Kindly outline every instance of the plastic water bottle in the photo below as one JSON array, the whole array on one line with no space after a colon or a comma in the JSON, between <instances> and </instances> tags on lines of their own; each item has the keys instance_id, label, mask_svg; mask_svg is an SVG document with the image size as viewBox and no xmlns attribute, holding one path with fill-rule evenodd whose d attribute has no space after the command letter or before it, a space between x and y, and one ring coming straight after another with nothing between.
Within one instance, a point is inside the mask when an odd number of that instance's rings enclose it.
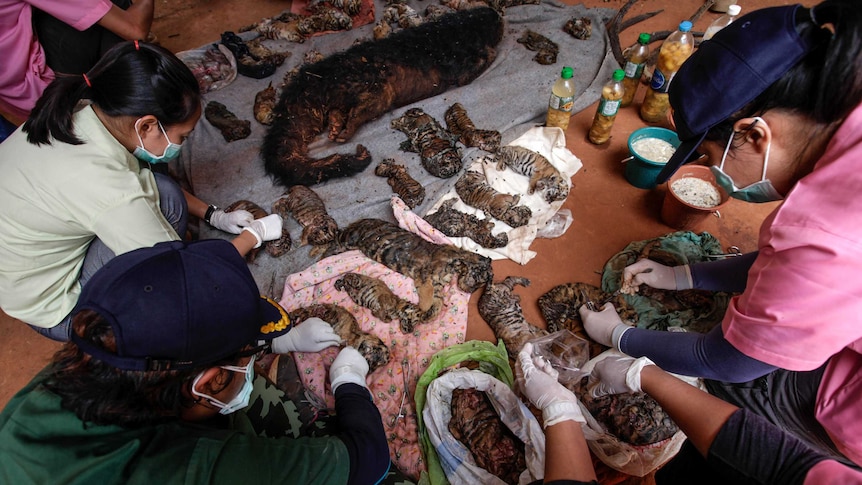
<instances>
[{"instance_id":1,"label":"plastic water bottle","mask_svg":"<svg viewBox=\"0 0 862 485\"><path fill-rule=\"evenodd\" d=\"M574 105L575 85L572 79L573 73L572 67L567 66L562 69L560 77L553 85L548 107L546 121L546 127L559 127L565 131L568 127Z\"/></svg>"},{"instance_id":2,"label":"plastic water bottle","mask_svg":"<svg viewBox=\"0 0 862 485\"><path fill-rule=\"evenodd\" d=\"M704 41L711 39L716 33L734 21L741 11L741 6L734 4L727 7L727 13L723 15L711 23L704 33L703 38Z\"/></svg>"},{"instance_id":3,"label":"plastic water bottle","mask_svg":"<svg viewBox=\"0 0 862 485\"><path fill-rule=\"evenodd\" d=\"M662 44L652 78L650 88L647 92L640 110L640 115L643 120L649 122L658 122L665 119L669 105L668 90L673 77L683 63L692 54L694 47L694 38L691 32L692 25L691 21L682 21L679 25L679 29L668 36Z\"/></svg>"},{"instance_id":4,"label":"plastic water bottle","mask_svg":"<svg viewBox=\"0 0 862 485\"><path fill-rule=\"evenodd\" d=\"M625 76L623 80L624 94L620 106L625 107L631 104L639 86L644 67L649 57L649 48L650 34L646 33L641 33L636 44L629 48L624 68Z\"/></svg>"},{"instance_id":5,"label":"plastic water bottle","mask_svg":"<svg viewBox=\"0 0 862 485\"><path fill-rule=\"evenodd\" d=\"M625 76L625 71L619 69L614 71L612 79L603 86L601 97L594 119L588 134L588 139L595 144L602 144L607 142L610 138L610 133L622 100L624 92L623 80Z\"/></svg>"}]
</instances>

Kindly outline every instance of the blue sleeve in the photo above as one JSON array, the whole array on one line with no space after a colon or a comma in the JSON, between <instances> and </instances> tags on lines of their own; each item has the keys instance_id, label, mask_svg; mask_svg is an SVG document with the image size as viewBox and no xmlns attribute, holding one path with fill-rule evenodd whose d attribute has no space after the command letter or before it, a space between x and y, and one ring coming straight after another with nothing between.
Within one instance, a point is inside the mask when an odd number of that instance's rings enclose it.
<instances>
[{"instance_id":1,"label":"blue sleeve","mask_svg":"<svg viewBox=\"0 0 862 485\"><path fill-rule=\"evenodd\" d=\"M724 338L721 326L719 325L706 334L690 332L671 332L634 328L626 331L620 340L620 351L634 357L645 356L666 371L682 375L693 376L734 383L749 381L773 371L775 367L749 357L738 350Z\"/></svg>"},{"instance_id":2,"label":"blue sleeve","mask_svg":"<svg viewBox=\"0 0 862 485\"><path fill-rule=\"evenodd\" d=\"M745 288L748 273L759 252L752 252L736 257L729 257L722 260L694 263L689 266L694 289L717 291L742 292Z\"/></svg>"},{"instance_id":3,"label":"blue sleeve","mask_svg":"<svg viewBox=\"0 0 862 485\"><path fill-rule=\"evenodd\" d=\"M350 459L350 476L347 484L376 484L388 473L390 462L389 450L381 417L367 389L356 384L346 383L338 387L335 394L335 407L339 432L337 436L345 443Z\"/></svg>"}]
</instances>

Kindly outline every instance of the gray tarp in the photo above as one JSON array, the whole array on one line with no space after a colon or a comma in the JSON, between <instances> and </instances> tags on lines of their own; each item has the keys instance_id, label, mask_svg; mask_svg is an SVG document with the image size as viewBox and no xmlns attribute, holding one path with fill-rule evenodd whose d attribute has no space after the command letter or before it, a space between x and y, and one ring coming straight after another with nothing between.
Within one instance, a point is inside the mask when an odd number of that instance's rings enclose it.
<instances>
[{"instance_id":1,"label":"gray tarp","mask_svg":"<svg viewBox=\"0 0 862 485\"><path fill-rule=\"evenodd\" d=\"M412 107L420 107L444 125L444 111L455 102L462 103L476 127L502 131L504 146L530 128L543 123L550 90L564 66L573 66L577 90L575 112L587 107L598 99L601 88L617 66L611 55L604 22L615 12L609 9L588 9L582 5L568 6L553 0L543 0L542 4L511 7L505 12L506 28L496 61L473 83L395 110L362 127L348 143L341 145L330 143L323 136L312 145L312 155L319 156L336 152L353 152L356 144L361 143L369 149L373 158L370 167L357 176L333 180L312 187L325 201L328 211L342 228L357 219L369 217L394 220L390 206L391 189L384 178L374 175L373 168L385 158L394 158L398 163L406 165L411 175L426 187L426 200L414 211L423 216L437 199L451 189L458 176L440 180L422 169L418 154L399 150L399 145L406 139L404 134L390 127L390 121ZM300 44L278 41L274 45L288 48L292 54L271 78L255 79L239 75L232 84L204 96L205 101L219 101L240 118L251 120L252 132L248 138L227 143L218 130L202 118L192 135L186 142L181 159L170 169L193 193L206 202L223 207L239 199L251 200L268 211L285 190L265 174L258 150L268 127L255 122L252 111L255 94L271 83L278 85L286 72L301 63L305 53L313 49L325 55L349 48L356 39L370 40L373 23L352 30L313 37ZM277 260L262 252L250 266L261 291L268 296L279 299L286 276L301 270L316 261L308 255L309 246L299 246L301 228L294 219L285 220L294 241L294 249ZM535 53L516 41L528 29L546 36L561 46L556 65L541 65L533 60ZM592 22L592 36L587 40L576 39L561 29L568 20L587 16ZM203 238L233 238L203 224L199 236ZM465 167L484 152L472 148L463 150ZM412 0L408 3L422 13L428 3ZM382 18L383 2L376 2L376 19Z\"/></svg>"}]
</instances>

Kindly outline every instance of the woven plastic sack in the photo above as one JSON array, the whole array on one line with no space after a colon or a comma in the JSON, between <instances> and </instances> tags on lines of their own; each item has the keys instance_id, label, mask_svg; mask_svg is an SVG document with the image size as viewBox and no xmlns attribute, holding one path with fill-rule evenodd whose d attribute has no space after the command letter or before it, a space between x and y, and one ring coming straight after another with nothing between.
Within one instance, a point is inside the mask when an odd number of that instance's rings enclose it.
<instances>
[{"instance_id":1,"label":"woven plastic sack","mask_svg":"<svg viewBox=\"0 0 862 485\"><path fill-rule=\"evenodd\" d=\"M237 75L237 66L235 57L227 47L219 43L177 53L176 55L191 71L198 83L202 94L221 89L234 81Z\"/></svg>"}]
</instances>

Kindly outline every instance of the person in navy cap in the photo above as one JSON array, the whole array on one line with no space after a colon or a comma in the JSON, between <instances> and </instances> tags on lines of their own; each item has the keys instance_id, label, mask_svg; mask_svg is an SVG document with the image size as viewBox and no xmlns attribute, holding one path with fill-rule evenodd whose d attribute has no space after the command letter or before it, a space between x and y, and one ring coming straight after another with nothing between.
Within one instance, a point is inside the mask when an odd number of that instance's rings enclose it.
<instances>
[{"instance_id":1,"label":"person in navy cap","mask_svg":"<svg viewBox=\"0 0 862 485\"><path fill-rule=\"evenodd\" d=\"M54 357L49 365L10 401L0 416L0 483L224 483L234 485L240 483L345 483L368 484L377 482L389 470L389 452L381 418L366 386L367 363L357 350L347 346L340 351L329 371L337 415L338 434L316 438L274 438L257 436L230 429L218 418L246 407L252 388L253 365L261 354L270 351L315 351L340 343L336 334L316 331L307 321L295 327L279 304L261 295L246 263L231 243L223 240L206 240L192 243L168 242L118 255L97 272L85 286L73 314L71 339Z\"/></svg>"},{"instance_id":2,"label":"person in navy cap","mask_svg":"<svg viewBox=\"0 0 862 485\"><path fill-rule=\"evenodd\" d=\"M781 201L762 224L756 252L721 261L669 267L645 259L625 268L623 284L673 290L694 289L740 292L731 301L721 324L706 334L661 332L625 326L610 305L594 313L583 307L580 312L590 337L634 357L646 357L666 371L705 378L710 393L757 413L815 448L846 464L862 465L862 323L862 226L859 222L862 211L862 105L862 9L856 0L827 0L811 8L795 5L756 10L738 19L702 45L682 66L671 83L669 96L674 124L682 143L658 177L662 183L682 165L706 153L717 182L734 198L755 203Z\"/></svg>"}]
</instances>

